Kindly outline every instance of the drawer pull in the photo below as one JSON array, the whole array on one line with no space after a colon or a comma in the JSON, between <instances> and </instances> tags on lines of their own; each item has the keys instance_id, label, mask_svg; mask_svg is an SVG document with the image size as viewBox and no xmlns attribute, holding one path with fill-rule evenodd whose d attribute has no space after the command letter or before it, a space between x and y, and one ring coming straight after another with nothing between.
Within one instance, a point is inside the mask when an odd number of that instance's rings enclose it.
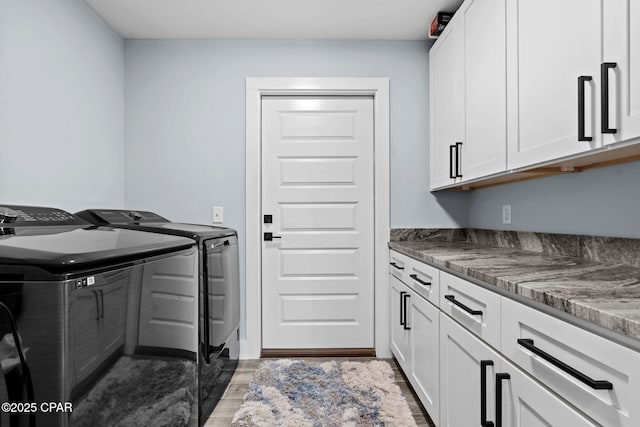
<instances>
[{"instance_id":1,"label":"drawer pull","mask_svg":"<svg viewBox=\"0 0 640 427\"><path fill-rule=\"evenodd\" d=\"M595 380L568 365L545 352L534 345L534 339L518 339L517 343L534 354L539 356L543 359L594 389L607 390L612 390L613 386L611 382L604 380Z\"/></svg>"},{"instance_id":2,"label":"drawer pull","mask_svg":"<svg viewBox=\"0 0 640 427\"><path fill-rule=\"evenodd\" d=\"M408 330L412 329L408 326L407 319L407 300L411 295L407 293L406 293L402 296L403 300L403 305L404 307L403 316L404 323L402 324L404 329L404 330Z\"/></svg>"},{"instance_id":3,"label":"drawer pull","mask_svg":"<svg viewBox=\"0 0 640 427\"><path fill-rule=\"evenodd\" d=\"M618 129L609 127L609 95L610 91L609 84L609 70L617 68L617 63L612 63L606 62L601 64L601 128L602 126L601 132L605 134L615 134Z\"/></svg>"},{"instance_id":4,"label":"drawer pull","mask_svg":"<svg viewBox=\"0 0 640 427\"><path fill-rule=\"evenodd\" d=\"M400 324L401 326L405 326L404 304L404 295L408 293L405 291L401 291L400 294L399 303L400 301Z\"/></svg>"},{"instance_id":5,"label":"drawer pull","mask_svg":"<svg viewBox=\"0 0 640 427\"><path fill-rule=\"evenodd\" d=\"M426 282L418 278L416 274L410 274L410 278L411 278L417 282L424 286L431 286L431 282Z\"/></svg>"},{"instance_id":6,"label":"drawer pull","mask_svg":"<svg viewBox=\"0 0 640 427\"><path fill-rule=\"evenodd\" d=\"M495 423L495 427L502 427L502 380L510 380L510 374L506 373L497 373L495 377L496 383L496 397L495 408L496 412L495 417L496 422Z\"/></svg>"},{"instance_id":7,"label":"drawer pull","mask_svg":"<svg viewBox=\"0 0 640 427\"><path fill-rule=\"evenodd\" d=\"M480 310L474 310L470 308L464 304L456 300L454 295L445 295L444 298L460 308L461 309L468 313L472 315L481 315L484 313Z\"/></svg>"},{"instance_id":8,"label":"drawer pull","mask_svg":"<svg viewBox=\"0 0 640 427\"><path fill-rule=\"evenodd\" d=\"M395 262L391 262L390 265L399 270L404 270L404 267L402 266L397 265Z\"/></svg>"},{"instance_id":9,"label":"drawer pull","mask_svg":"<svg viewBox=\"0 0 640 427\"><path fill-rule=\"evenodd\" d=\"M486 416L487 394L486 396L487 386L487 379L486 370L487 366L493 366L494 362L491 360L481 360L481 374L480 372L481 378L481 427L494 427L494 423L491 421L487 421Z\"/></svg>"}]
</instances>

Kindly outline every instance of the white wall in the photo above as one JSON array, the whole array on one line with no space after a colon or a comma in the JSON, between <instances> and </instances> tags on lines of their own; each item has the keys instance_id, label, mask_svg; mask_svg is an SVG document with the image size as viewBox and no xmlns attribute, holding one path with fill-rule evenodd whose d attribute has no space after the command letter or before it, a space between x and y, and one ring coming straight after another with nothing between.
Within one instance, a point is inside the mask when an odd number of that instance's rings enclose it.
<instances>
[{"instance_id":1,"label":"white wall","mask_svg":"<svg viewBox=\"0 0 640 427\"><path fill-rule=\"evenodd\" d=\"M469 210L469 226L477 228L514 230L640 238L640 161L625 164L595 169L578 173L567 174L472 191ZM501 224L501 209L504 204L512 204L512 225Z\"/></svg>"},{"instance_id":2,"label":"white wall","mask_svg":"<svg viewBox=\"0 0 640 427\"><path fill-rule=\"evenodd\" d=\"M390 77L391 121L391 227L454 227L467 225L467 194L431 195L428 190L428 44L424 42L396 41L282 41L201 40L173 41L127 40L125 50L126 90L125 207L157 211L173 220L211 223L211 206L224 206L225 225L239 230L241 256L242 306L244 311L245 127L245 77Z\"/></svg>"},{"instance_id":3,"label":"white wall","mask_svg":"<svg viewBox=\"0 0 640 427\"><path fill-rule=\"evenodd\" d=\"M124 202L124 98L124 42L83 0L0 0L0 203L50 205L73 211L92 206L121 206Z\"/></svg>"}]
</instances>

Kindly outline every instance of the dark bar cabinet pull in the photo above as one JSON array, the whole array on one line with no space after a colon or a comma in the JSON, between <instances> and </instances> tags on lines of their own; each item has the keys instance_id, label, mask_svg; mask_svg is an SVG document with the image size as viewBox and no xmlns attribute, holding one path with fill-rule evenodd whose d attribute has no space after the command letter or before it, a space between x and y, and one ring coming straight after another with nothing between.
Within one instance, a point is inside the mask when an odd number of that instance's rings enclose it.
<instances>
[{"instance_id":1,"label":"dark bar cabinet pull","mask_svg":"<svg viewBox=\"0 0 640 427\"><path fill-rule=\"evenodd\" d=\"M517 343L528 350L560 369L587 385L594 389L603 390L612 390L613 386L611 382L604 380L594 380L581 372L561 361L552 356L534 345L534 339L518 339Z\"/></svg>"},{"instance_id":2,"label":"dark bar cabinet pull","mask_svg":"<svg viewBox=\"0 0 640 427\"><path fill-rule=\"evenodd\" d=\"M578 79L578 141L592 141L593 138L585 135L585 83L592 80L592 76L579 76Z\"/></svg>"},{"instance_id":3,"label":"dark bar cabinet pull","mask_svg":"<svg viewBox=\"0 0 640 427\"><path fill-rule=\"evenodd\" d=\"M402 323L404 330L408 330L412 329L408 326L407 321L407 299L410 298L410 294L406 293L402 296L403 302L403 309L404 307L403 316L404 316L403 320L404 322Z\"/></svg>"},{"instance_id":4,"label":"dark bar cabinet pull","mask_svg":"<svg viewBox=\"0 0 640 427\"><path fill-rule=\"evenodd\" d=\"M450 177L451 179L455 179L457 177L457 173L454 173L454 158L455 156L456 169L457 167L457 146L455 145L450 145L450 150L449 155L450 153L449 161Z\"/></svg>"},{"instance_id":5,"label":"dark bar cabinet pull","mask_svg":"<svg viewBox=\"0 0 640 427\"><path fill-rule=\"evenodd\" d=\"M456 300L454 295L445 295L445 299L451 302L466 312L472 315L481 315L484 313L480 310L474 310L470 308L464 304Z\"/></svg>"},{"instance_id":6,"label":"dark bar cabinet pull","mask_svg":"<svg viewBox=\"0 0 640 427\"><path fill-rule=\"evenodd\" d=\"M487 397L486 393L487 389L487 379L486 370L487 366L493 366L494 364L492 360L481 360L481 371L480 375L481 383L481 427L494 427L494 423L491 421L487 421L486 416Z\"/></svg>"},{"instance_id":7,"label":"dark bar cabinet pull","mask_svg":"<svg viewBox=\"0 0 640 427\"><path fill-rule=\"evenodd\" d=\"M461 165L462 161L461 156L462 150L461 150L463 143L461 142L456 142L455 147L456 145L456 160L455 177L458 178L462 178L463 174L462 176L461 169L462 169Z\"/></svg>"},{"instance_id":8,"label":"dark bar cabinet pull","mask_svg":"<svg viewBox=\"0 0 640 427\"><path fill-rule=\"evenodd\" d=\"M400 325L405 326L406 321L405 323L404 306L404 295L408 293L404 291L401 291L400 294L399 302L400 304Z\"/></svg>"},{"instance_id":9,"label":"dark bar cabinet pull","mask_svg":"<svg viewBox=\"0 0 640 427\"><path fill-rule=\"evenodd\" d=\"M510 380L510 374L506 373L497 373L495 377L496 379L496 399L495 406L496 410L495 417L496 422L495 423L495 427L502 427L502 380Z\"/></svg>"},{"instance_id":10,"label":"dark bar cabinet pull","mask_svg":"<svg viewBox=\"0 0 640 427\"><path fill-rule=\"evenodd\" d=\"M404 270L404 267L402 266L397 265L395 262L391 262L390 265L399 270Z\"/></svg>"},{"instance_id":11,"label":"dark bar cabinet pull","mask_svg":"<svg viewBox=\"0 0 640 427\"><path fill-rule=\"evenodd\" d=\"M611 62L606 62L601 64L601 132L604 134L613 134L617 133L617 129L609 127L609 70L617 68L617 63Z\"/></svg>"},{"instance_id":12,"label":"dark bar cabinet pull","mask_svg":"<svg viewBox=\"0 0 640 427\"><path fill-rule=\"evenodd\" d=\"M431 286L431 282L426 282L417 277L417 275L415 274L410 274L410 278L424 286Z\"/></svg>"}]
</instances>

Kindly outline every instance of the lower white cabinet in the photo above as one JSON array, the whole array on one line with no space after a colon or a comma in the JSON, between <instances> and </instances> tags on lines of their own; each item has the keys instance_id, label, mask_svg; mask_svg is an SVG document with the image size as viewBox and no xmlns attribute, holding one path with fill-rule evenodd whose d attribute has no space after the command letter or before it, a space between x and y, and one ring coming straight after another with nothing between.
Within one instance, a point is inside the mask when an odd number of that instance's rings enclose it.
<instances>
[{"instance_id":1,"label":"lower white cabinet","mask_svg":"<svg viewBox=\"0 0 640 427\"><path fill-rule=\"evenodd\" d=\"M410 367L409 380L422 403L436 425L438 425L440 404L439 391L439 349L440 313L439 309L414 292L411 291L408 306L408 327L410 328L411 340Z\"/></svg>"},{"instance_id":2,"label":"lower white cabinet","mask_svg":"<svg viewBox=\"0 0 640 427\"><path fill-rule=\"evenodd\" d=\"M405 285L393 276L390 276L390 339L392 352L399 364L405 373L410 371L409 359L410 355L410 329L406 328L404 319L405 319L404 307L405 299L408 289Z\"/></svg>"},{"instance_id":3,"label":"lower white cabinet","mask_svg":"<svg viewBox=\"0 0 640 427\"><path fill-rule=\"evenodd\" d=\"M438 346L439 338L439 309L426 300L394 277L390 276L391 349L393 353L426 410L437 425L439 417L439 350Z\"/></svg>"},{"instance_id":4,"label":"lower white cabinet","mask_svg":"<svg viewBox=\"0 0 640 427\"><path fill-rule=\"evenodd\" d=\"M391 350L423 405L437 427L584 427L589 426L620 427L640 427L640 353L547 314L442 271L428 273L431 282L440 293L440 306L434 305L418 293L411 275L394 276L394 270L390 270ZM420 261L397 258L404 268L410 267L421 271Z\"/></svg>"},{"instance_id":5,"label":"lower white cabinet","mask_svg":"<svg viewBox=\"0 0 640 427\"><path fill-rule=\"evenodd\" d=\"M447 427L482 426L481 421L493 421L495 412L495 375L500 369L501 360L500 355L445 314L441 312L440 332L440 422L437 426Z\"/></svg>"},{"instance_id":6,"label":"lower white cabinet","mask_svg":"<svg viewBox=\"0 0 640 427\"><path fill-rule=\"evenodd\" d=\"M496 415L494 427L594 427L598 426L561 399L557 397L506 360L502 359L500 372L495 376L496 398Z\"/></svg>"}]
</instances>

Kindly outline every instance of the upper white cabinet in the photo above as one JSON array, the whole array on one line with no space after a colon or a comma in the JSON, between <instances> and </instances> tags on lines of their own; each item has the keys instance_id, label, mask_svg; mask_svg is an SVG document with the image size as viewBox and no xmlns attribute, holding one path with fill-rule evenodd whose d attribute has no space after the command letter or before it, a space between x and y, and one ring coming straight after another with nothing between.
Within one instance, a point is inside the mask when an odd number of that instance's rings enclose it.
<instances>
[{"instance_id":1,"label":"upper white cabinet","mask_svg":"<svg viewBox=\"0 0 640 427\"><path fill-rule=\"evenodd\" d=\"M506 63L505 0L470 0L463 4L437 43L430 52L431 146L431 188L436 188L473 179L503 171L506 166Z\"/></svg>"},{"instance_id":2,"label":"upper white cabinet","mask_svg":"<svg viewBox=\"0 0 640 427\"><path fill-rule=\"evenodd\" d=\"M459 182L461 177L460 164L460 146L464 139L464 114L465 110L464 97L464 37L463 28L454 25L446 29L430 52L430 97L431 101L430 174L431 188L436 188Z\"/></svg>"},{"instance_id":3,"label":"upper white cabinet","mask_svg":"<svg viewBox=\"0 0 640 427\"><path fill-rule=\"evenodd\" d=\"M607 92L602 98L602 125L600 131L608 129L608 133L603 133L603 141L605 145L621 142L640 136L640 3L636 0L605 1L604 18L604 53L603 64L598 78L603 82L602 92Z\"/></svg>"},{"instance_id":4,"label":"upper white cabinet","mask_svg":"<svg viewBox=\"0 0 640 427\"><path fill-rule=\"evenodd\" d=\"M506 113L506 57L505 0L474 0L465 3L458 13L462 14L462 21L464 26L465 94L465 138L462 146L463 160L460 168L463 181L471 180L503 171L506 167Z\"/></svg>"},{"instance_id":5,"label":"upper white cabinet","mask_svg":"<svg viewBox=\"0 0 640 427\"><path fill-rule=\"evenodd\" d=\"M511 0L507 4L508 74L509 125L508 130L508 169L514 169L590 150L600 145L600 133L596 131L596 103L600 66L602 59L602 0ZM579 93L584 89L584 99L579 102ZM580 119L579 110L584 110L584 122ZM579 76L587 76L579 81Z\"/></svg>"},{"instance_id":6,"label":"upper white cabinet","mask_svg":"<svg viewBox=\"0 0 640 427\"><path fill-rule=\"evenodd\" d=\"M640 2L633 0L465 0L430 52L431 166L430 189L453 188L471 189L529 178L634 160L640 155L640 86Z\"/></svg>"}]
</instances>

